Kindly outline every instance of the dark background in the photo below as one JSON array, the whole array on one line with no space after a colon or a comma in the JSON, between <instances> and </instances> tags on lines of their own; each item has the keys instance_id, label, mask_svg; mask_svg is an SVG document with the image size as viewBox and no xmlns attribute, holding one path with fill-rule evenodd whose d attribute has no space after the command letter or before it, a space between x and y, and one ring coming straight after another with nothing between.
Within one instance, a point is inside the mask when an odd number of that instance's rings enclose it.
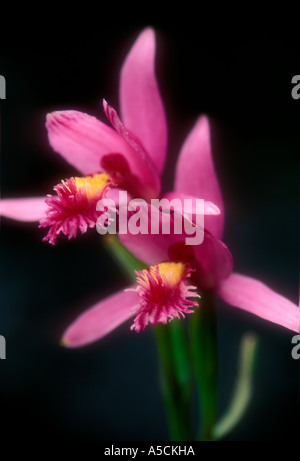
<instances>
[{"instance_id":1,"label":"dark background","mask_svg":"<svg viewBox=\"0 0 300 461\"><path fill-rule=\"evenodd\" d=\"M72 320L87 307L128 284L123 274L106 253L98 234L91 232L71 242L62 241L55 247L42 243L43 231L33 224L21 224L1 219L1 292L0 333L6 337L8 359L0 361L1 434L23 437L50 437L73 441L168 440L168 432L160 393L156 351L151 329L139 335L129 331L130 322L97 343L81 349L69 350L59 346L60 337ZM230 34L227 29L207 31L204 19L197 30L186 24L163 25L151 21L157 32L157 77L165 105L169 127L169 156L164 175L165 190L172 188L175 163L180 147L199 114L207 113L212 119L214 159L226 206L226 228L224 240L233 253L236 271L259 279L294 302L298 303L299 210L298 173L300 102L291 98L291 78L299 72L299 57L296 42L267 32L258 35L255 27L245 34ZM1 102L1 197L18 197L48 193L63 178L76 172L49 148L44 122L46 113L58 109L75 109L85 111L105 121L101 103L103 97L118 108L118 83L120 66L138 34L149 23L125 25L113 24L99 27L93 34L62 35L47 37L39 36L30 44L21 39L0 50L0 73L6 77L8 98ZM291 332L218 301L219 359L219 405L221 414L229 401L235 374L239 342L243 333L250 330L260 337L260 345L253 401L245 419L229 440L292 440L299 432L299 363L291 358Z\"/></svg>"}]
</instances>

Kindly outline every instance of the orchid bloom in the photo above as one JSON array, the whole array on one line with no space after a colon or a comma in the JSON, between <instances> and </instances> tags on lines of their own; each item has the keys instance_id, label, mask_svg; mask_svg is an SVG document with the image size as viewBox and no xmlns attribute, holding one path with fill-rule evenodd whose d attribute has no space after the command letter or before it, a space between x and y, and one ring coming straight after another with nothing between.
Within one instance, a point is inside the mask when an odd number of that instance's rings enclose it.
<instances>
[{"instance_id":1,"label":"orchid bloom","mask_svg":"<svg viewBox=\"0 0 300 461\"><path fill-rule=\"evenodd\" d=\"M79 229L83 234L90 227L95 227L97 216L96 205L99 200L113 192L112 189L124 189L133 197L138 197L147 200L158 196L160 189L160 176L165 162L167 139L167 129L165 115L154 72L155 44L154 30L147 28L138 38L124 62L121 73L120 86L120 104L123 123L115 110L103 101L104 111L112 127L108 126L92 116L74 110L58 111L48 114L46 124L50 143L53 149L80 172L80 176L66 179L54 186L54 196L16 199L5 199L0 201L0 214L9 218L25 221L40 221L40 227L49 227L48 233L44 239L55 245L58 234L63 233L70 239L76 236Z\"/></svg>"},{"instance_id":2,"label":"orchid bloom","mask_svg":"<svg viewBox=\"0 0 300 461\"><path fill-rule=\"evenodd\" d=\"M146 269L138 273L137 284L129 289L119 292L90 308L76 319L64 334L64 344L70 347L82 346L99 339L128 319L135 316L134 322L131 328L137 331L144 330L147 324L167 323L171 319L191 312L191 308L197 304L189 298L195 298L195 289L209 290L214 292L227 303L296 332L299 331L299 307L275 292L258 280L233 272L233 258L228 248L221 240L224 222L224 207L220 189L213 165L211 150L209 120L203 115L197 122L182 147L176 169L175 191L166 195L170 199L174 197L199 196L213 202L222 210L222 214L212 217L206 216L204 238L202 245L188 246L184 244L185 234L143 234L133 235L129 234L119 235L121 242L139 259L150 266ZM165 219L164 214L160 213L161 220Z\"/></svg>"},{"instance_id":3,"label":"orchid bloom","mask_svg":"<svg viewBox=\"0 0 300 461\"><path fill-rule=\"evenodd\" d=\"M132 197L139 197L148 201L160 195L160 177L165 161L167 141L167 128L163 105L159 92L154 70L155 50L155 37L153 29L149 28L141 33L125 60L121 71L120 86L120 106L123 123L115 110L104 99L103 104L104 112L112 127L106 125L92 116L76 111L58 111L48 114L46 124L50 146L79 171L81 175L65 179L54 187L55 196L14 199L5 199L0 201L0 212L2 216L23 221L40 221L40 226L49 228L44 240L54 245L60 232L70 238L75 238L79 229L83 234L89 228L95 227L98 215L96 205L102 198L110 195L115 198L114 189L124 189ZM149 323L165 322L173 317L190 313L196 303L190 299L198 297L193 286L185 283L192 271L188 266L172 264L159 266L140 275L140 285L134 294L125 294L130 299L137 294L143 301L135 322L134 327L138 332ZM152 303L159 295L167 300L163 310L153 314L151 304L147 303L147 284L152 294ZM203 213L207 215L219 215L220 209L211 202L205 201ZM167 297L169 291L172 302Z\"/></svg>"},{"instance_id":4,"label":"orchid bloom","mask_svg":"<svg viewBox=\"0 0 300 461\"><path fill-rule=\"evenodd\" d=\"M80 346L97 340L131 317L135 317L132 328L138 332L145 329L148 324L166 323L175 317L182 317L193 312L192 308L196 307L197 289L212 290L228 303L298 332L298 307L274 292L259 281L234 273L232 256L226 245L221 241L224 224L224 205L211 154L209 123L206 117L201 116L182 147L176 169L175 190L164 197L171 199L202 198L208 205L205 209L206 218L203 244L191 247L183 246L184 235L126 235L120 236L122 242L129 250L150 267L137 273L137 283L127 290L117 293L95 305L80 316L65 332L63 342L70 347ZM165 161L167 134L165 115L154 72L155 43L153 29L146 29L138 38L126 59L121 70L120 97L121 120L115 110L104 101L104 111L113 128L86 114L74 111L53 112L47 116L47 127L51 146L85 176L66 179L55 187L56 196L16 200L2 200L1 205L1 214L16 219L27 221L41 220L41 227L50 227L46 240L54 244L58 234L62 232L70 238L75 237L78 229L82 232L95 225L95 205L99 199L117 189L126 189L131 196L149 200L160 195L160 177Z\"/></svg>"}]
</instances>

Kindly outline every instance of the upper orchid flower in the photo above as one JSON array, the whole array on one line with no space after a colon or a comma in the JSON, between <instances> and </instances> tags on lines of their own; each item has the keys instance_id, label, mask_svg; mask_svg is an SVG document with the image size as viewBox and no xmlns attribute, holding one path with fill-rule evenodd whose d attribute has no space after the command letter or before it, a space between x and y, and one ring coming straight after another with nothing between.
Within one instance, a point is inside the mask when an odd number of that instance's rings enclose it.
<instances>
[{"instance_id":1,"label":"upper orchid flower","mask_svg":"<svg viewBox=\"0 0 300 461\"><path fill-rule=\"evenodd\" d=\"M45 239L54 244L59 233L63 233L70 238L76 236L78 229L84 233L88 227L94 227L96 219L96 203L113 188L124 189L132 196L147 199L159 196L160 188L160 175L165 163L167 140L167 129L165 115L154 72L155 38L153 30L148 28L138 38L127 57L122 67L120 83L120 106L123 123L115 111L105 100L103 104L105 113L113 128L91 116L77 111L58 111L48 114L46 125L51 146L80 172L80 176L66 179L54 187L55 195L46 197L1 200L0 214L4 216L23 221L41 221L40 227L49 227L49 231Z\"/></svg>"}]
</instances>

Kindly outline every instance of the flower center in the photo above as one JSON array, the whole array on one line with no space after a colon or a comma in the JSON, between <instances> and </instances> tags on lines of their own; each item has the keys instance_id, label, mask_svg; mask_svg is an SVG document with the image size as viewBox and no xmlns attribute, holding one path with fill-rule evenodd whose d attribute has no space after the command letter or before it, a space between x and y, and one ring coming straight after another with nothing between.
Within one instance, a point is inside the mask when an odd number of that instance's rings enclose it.
<instances>
[{"instance_id":1,"label":"flower center","mask_svg":"<svg viewBox=\"0 0 300 461\"><path fill-rule=\"evenodd\" d=\"M169 285L170 287L174 287L182 280L184 273L185 269L185 265L181 263L167 262L163 263L160 263L160 264L156 266L162 278L164 278Z\"/></svg>"},{"instance_id":2,"label":"flower center","mask_svg":"<svg viewBox=\"0 0 300 461\"><path fill-rule=\"evenodd\" d=\"M111 187L111 181L110 176L106 173L100 173L84 177L73 177L63 180L53 188L57 195L55 196L49 195L45 202L48 206L46 213L46 217L40 221L40 227L50 227L48 233L43 240L55 245L58 234L62 233L70 239L76 236L79 229L83 234L90 228L95 227L97 219L100 213L96 211L97 202L104 196L106 191Z\"/></svg>"},{"instance_id":3,"label":"flower center","mask_svg":"<svg viewBox=\"0 0 300 461\"><path fill-rule=\"evenodd\" d=\"M103 192L107 186L110 176L106 173L100 173L102 174L97 174L89 176L83 177L75 177L74 179L75 185L78 191L83 188L85 188L86 194L89 200L93 200L94 198L99 196L99 192Z\"/></svg>"},{"instance_id":4,"label":"flower center","mask_svg":"<svg viewBox=\"0 0 300 461\"><path fill-rule=\"evenodd\" d=\"M187 283L187 279L191 276L192 269L180 262L164 262L146 269L137 273L137 281L138 285L136 290L140 298L139 303L136 308L137 315L131 328L138 332L145 329L148 324L156 325L158 323L166 324L170 319L183 317L189 313L193 313L192 308L197 306L197 302L189 298L200 298L196 291L196 287Z\"/></svg>"}]
</instances>

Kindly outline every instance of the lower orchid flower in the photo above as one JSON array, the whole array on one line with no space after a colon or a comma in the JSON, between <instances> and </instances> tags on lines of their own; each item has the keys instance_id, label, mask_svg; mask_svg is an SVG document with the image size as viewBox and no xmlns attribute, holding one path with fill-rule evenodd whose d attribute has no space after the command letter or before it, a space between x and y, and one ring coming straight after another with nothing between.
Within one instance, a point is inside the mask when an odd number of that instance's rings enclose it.
<instances>
[{"instance_id":1,"label":"lower orchid flower","mask_svg":"<svg viewBox=\"0 0 300 461\"><path fill-rule=\"evenodd\" d=\"M77 319L68 329L64 335L62 342L67 347L77 347L90 343L104 336L125 321L134 316L135 318L131 328L137 332L144 331L146 326L150 324L154 326L158 323L167 324L171 319L183 317L187 314L193 313L192 309L198 305L195 299L200 297L196 292L197 287L192 285L189 280L192 270L188 265L174 262L167 262L158 264L136 272L137 276L137 284L108 298L91 308Z\"/></svg>"},{"instance_id":2,"label":"lower orchid flower","mask_svg":"<svg viewBox=\"0 0 300 461\"><path fill-rule=\"evenodd\" d=\"M63 344L69 347L78 347L92 342L99 339L133 316L134 320L131 328L138 332L145 330L147 325L166 324L173 319L182 317L195 311L191 309L198 306L196 299L201 296L196 292L201 287L207 287L228 276L232 268L232 257L225 244L212 236L208 231L204 231L204 243L195 247L195 257L192 247L186 247L182 240L187 234L153 235L132 235L128 234L120 236L121 240L127 248L131 247L131 239L139 242L136 248L147 247L146 251L152 262L144 269L136 272L137 277L136 284L102 301L86 311L73 322L63 336ZM161 220L167 219L164 213L160 213ZM150 243L148 247L148 239L150 239Z\"/></svg>"},{"instance_id":3,"label":"lower orchid flower","mask_svg":"<svg viewBox=\"0 0 300 461\"><path fill-rule=\"evenodd\" d=\"M186 246L181 235L174 234L170 235L139 235L133 236L129 234L119 236L121 241L137 258L148 264L156 264L160 261L166 261L170 260L189 264L194 270L193 281L199 290L213 292L230 305L240 308L266 320L282 326L296 332L299 332L299 309L297 305L275 292L258 280L233 272L233 258L228 248L222 241L215 238L209 231L205 230L203 244L193 246Z\"/></svg>"}]
</instances>

